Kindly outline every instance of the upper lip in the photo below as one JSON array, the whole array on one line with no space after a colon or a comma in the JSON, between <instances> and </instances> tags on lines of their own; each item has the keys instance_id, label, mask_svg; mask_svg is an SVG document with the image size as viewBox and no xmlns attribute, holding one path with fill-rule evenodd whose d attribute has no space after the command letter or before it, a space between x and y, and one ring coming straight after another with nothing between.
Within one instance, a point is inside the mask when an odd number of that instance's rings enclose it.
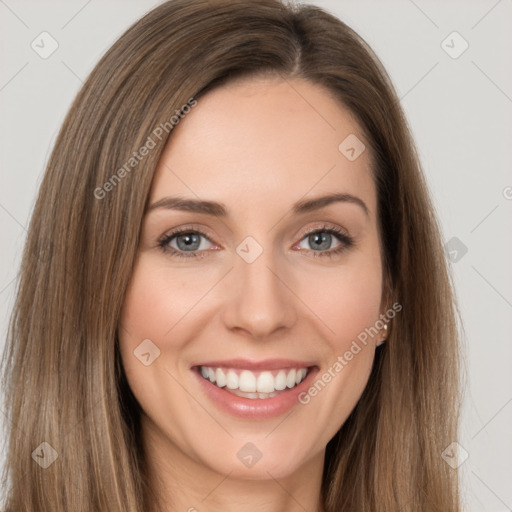
<instances>
[{"instance_id":1,"label":"upper lip","mask_svg":"<svg viewBox=\"0 0 512 512\"><path fill-rule=\"evenodd\" d=\"M270 359L259 361L255 361L237 358L238 359L220 360L203 362L192 365L192 367L197 367L202 366L215 368L218 367L223 367L237 369L246 369L252 371L274 370L292 368L306 368L314 366L314 363L306 361L300 361L288 359Z\"/></svg>"}]
</instances>

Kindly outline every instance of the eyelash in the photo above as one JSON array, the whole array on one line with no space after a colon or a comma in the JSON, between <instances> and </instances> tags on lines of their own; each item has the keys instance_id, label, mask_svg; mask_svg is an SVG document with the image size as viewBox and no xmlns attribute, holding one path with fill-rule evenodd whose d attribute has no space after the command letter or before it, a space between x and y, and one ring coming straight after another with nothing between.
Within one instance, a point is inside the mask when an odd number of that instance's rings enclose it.
<instances>
[{"instance_id":1,"label":"eyelash","mask_svg":"<svg viewBox=\"0 0 512 512\"><path fill-rule=\"evenodd\" d=\"M179 251L173 248L168 245L172 239L181 234L198 234L204 237L211 242L207 234L200 229L181 228L165 235L158 240L158 246L164 253L169 254L174 257L183 258L201 258L206 256L208 251L205 250L193 252ZM307 252L312 252L314 257L326 257L331 258L354 246L355 243L353 238L338 228L326 226L319 227L305 233L301 239L301 241L308 236L318 233L326 233L335 235L341 243L337 248L326 251L316 251L310 250Z\"/></svg>"}]
</instances>

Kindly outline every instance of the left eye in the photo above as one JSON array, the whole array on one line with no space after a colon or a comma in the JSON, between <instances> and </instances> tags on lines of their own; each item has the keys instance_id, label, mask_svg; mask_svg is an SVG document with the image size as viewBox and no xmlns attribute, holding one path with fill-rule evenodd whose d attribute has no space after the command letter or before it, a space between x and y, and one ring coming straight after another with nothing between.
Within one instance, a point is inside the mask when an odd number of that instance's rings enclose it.
<instances>
[{"instance_id":1,"label":"left eye","mask_svg":"<svg viewBox=\"0 0 512 512\"><path fill-rule=\"evenodd\" d=\"M310 249L315 250L322 250L335 249L331 245L333 239L338 237L332 233L328 231L323 230L321 231L316 231L305 236L302 240L310 245ZM308 249L308 247L304 247L300 246L302 248ZM339 245L340 243L338 239Z\"/></svg>"}]
</instances>

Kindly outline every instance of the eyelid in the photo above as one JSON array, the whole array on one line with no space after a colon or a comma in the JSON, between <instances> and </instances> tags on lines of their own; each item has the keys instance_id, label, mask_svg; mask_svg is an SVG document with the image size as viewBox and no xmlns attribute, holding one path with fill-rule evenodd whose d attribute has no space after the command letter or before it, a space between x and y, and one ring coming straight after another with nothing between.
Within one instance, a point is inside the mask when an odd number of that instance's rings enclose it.
<instances>
[{"instance_id":1,"label":"eyelid","mask_svg":"<svg viewBox=\"0 0 512 512\"><path fill-rule=\"evenodd\" d=\"M335 231L338 231L345 236L350 237L349 232L342 227L332 223L324 221L320 226L316 226L309 228L300 235L301 236L300 240L305 237L320 230L327 230L331 229ZM299 236L300 231L296 236Z\"/></svg>"},{"instance_id":2,"label":"eyelid","mask_svg":"<svg viewBox=\"0 0 512 512\"><path fill-rule=\"evenodd\" d=\"M208 239L211 243L215 244L216 243L212 240L216 237L208 230L210 229L198 224L185 224L187 225L180 226L172 229L162 235L161 239L165 238L169 236L176 236L180 234L192 232L196 232Z\"/></svg>"}]
</instances>

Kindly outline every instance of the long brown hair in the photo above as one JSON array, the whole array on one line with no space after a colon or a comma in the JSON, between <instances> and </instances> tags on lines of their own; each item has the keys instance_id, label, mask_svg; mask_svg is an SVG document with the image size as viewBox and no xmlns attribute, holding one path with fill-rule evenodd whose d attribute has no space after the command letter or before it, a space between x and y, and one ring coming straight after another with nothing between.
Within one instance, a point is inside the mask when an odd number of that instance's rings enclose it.
<instances>
[{"instance_id":1,"label":"long brown hair","mask_svg":"<svg viewBox=\"0 0 512 512\"><path fill-rule=\"evenodd\" d=\"M7 512L51 510L55 512L108 511L142 512L150 507L151 494L139 432L140 409L128 387L119 356L117 332L119 315L137 251L141 224L155 168L168 137L173 135L168 120L208 91L232 79L270 73L285 79L297 76L324 87L353 112L371 146L384 264L392 298L404 307L392 321L387 343L378 349L368 385L350 416L327 446L322 488L325 512L459 511L458 473L446 464L440 454L457 436L460 402L457 312L441 243L441 235L407 123L388 75L368 45L343 22L314 5L287 5L279 0L171 0L157 7L128 29L96 65L70 108L51 154L31 219L3 363L9 438L4 480ZM45 470L35 459L49 460L58 457ZM150 147L149 136L156 144L142 155L141 147Z\"/></svg>"}]
</instances>

